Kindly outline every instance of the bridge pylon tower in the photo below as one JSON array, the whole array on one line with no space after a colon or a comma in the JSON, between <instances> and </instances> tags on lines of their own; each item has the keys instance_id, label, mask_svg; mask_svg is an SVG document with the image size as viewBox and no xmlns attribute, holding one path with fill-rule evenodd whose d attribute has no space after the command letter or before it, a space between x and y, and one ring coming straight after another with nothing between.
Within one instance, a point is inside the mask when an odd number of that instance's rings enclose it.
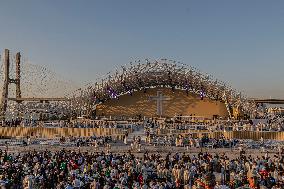
<instances>
[{"instance_id":1,"label":"bridge pylon tower","mask_svg":"<svg viewBox=\"0 0 284 189\"><path fill-rule=\"evenodd\" d=\"M7 49L5 49L4 56L4 73L4 82L3 86L1 102L0 107L1 118L3 119L5 115L7 109L9 93L9 84L15 84L16 86L16 99L22 98L21 97L21 87L20 83L21 77L21 56L20 52L17 53L15 62L16 64L16 71L15 78L10 78L10 51Z\"/></svg>"}]
</instances>

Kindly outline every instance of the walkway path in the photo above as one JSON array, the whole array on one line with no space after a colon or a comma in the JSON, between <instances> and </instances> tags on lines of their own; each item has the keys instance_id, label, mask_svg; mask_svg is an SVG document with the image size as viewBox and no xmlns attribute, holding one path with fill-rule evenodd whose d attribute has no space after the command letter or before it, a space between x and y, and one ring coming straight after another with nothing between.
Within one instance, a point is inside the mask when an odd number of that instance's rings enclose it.
<instances>
[{"instance_id":1,"label":"walkway path","mask_svg":"<svg viewBox=\"0 0 284 189\"><path fill-rule=\"evenodd\" d=\"M137 126L139 127L135 129L134 132L133 132L128 135L127 142L131 142L132 141L134 136L135 136L135 138L139 136L141 137L141 141L145 142L146 140L146 136L144 131L144 127L140 126Z\"/></svg>"}]
</instances>

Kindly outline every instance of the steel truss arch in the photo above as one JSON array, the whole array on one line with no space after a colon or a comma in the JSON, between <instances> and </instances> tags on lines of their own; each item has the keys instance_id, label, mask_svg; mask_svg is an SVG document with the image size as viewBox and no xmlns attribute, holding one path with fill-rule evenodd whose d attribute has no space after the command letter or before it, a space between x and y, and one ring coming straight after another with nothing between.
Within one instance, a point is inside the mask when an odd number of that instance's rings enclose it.
<instances>
[{"instance_id":1,"label":"steel truss arch","mask_svg":"<svg viewBox=\"0 0 284 189\"><path fill-rule=\"evenodd\" d=\"M187 94L191 93L199 95L201 99L208 98L211 100L221 101L225 103L229 116L232 117L232 113L233 107L248 115L252 115L255 109L253 105L249 102L245 96L226 83L215 78L211 75L202 73L201 71L191 66L175 61L166 59L154 60L145 59L144 61L137 60L127 65L122 66L113 72L110 72L106 75L95 80L96 82L87 84L68 96L71 98L70 108L74 109L77 112L83 112L88 115L100 104L110 99L119 99L119 96L127 94L132 95L134 91L144 90L146 93L148 88L155 88L162 87L171 88L173 91L177 89L185 91Z\"/></svg>"},{"instance_id":2,"label":"steel truss arch","mask_svg":"<svg viewBox=\"0 0 284 189\"><path fill-rule=\"evenodd\" d=\"M213 76L203 73L194 67L171 60L166 59L154 60L145 59L144 61L138 60L133 63L132 62L127 66L122 66L114 72L98 80L93 85L88 87L93 93L89 95L97 101L104 101L109 99L118 98L122 95L127 94L132 95L133 91L143 90L146 92L148 88L164 87L171 88L173 90L178 89L183 90L187 93L194 93L200 95L201 98L206 97L212 100L219 100L226 101L229 106L236 106L236 104L242 104L247 100L237 91L224 82L216 79Z\"/></svg>"}]
</instances>

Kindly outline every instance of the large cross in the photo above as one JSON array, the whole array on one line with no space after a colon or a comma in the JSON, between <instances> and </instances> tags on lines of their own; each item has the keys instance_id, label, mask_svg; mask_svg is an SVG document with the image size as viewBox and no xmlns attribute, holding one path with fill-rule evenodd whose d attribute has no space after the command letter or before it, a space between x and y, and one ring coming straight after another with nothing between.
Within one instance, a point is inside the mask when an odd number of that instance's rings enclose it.
<instances>
[{"instance_id":1,"label":"large cross","mask_svg":"<svg viewBox=\"0 0 284 189\"><path fill-rule=\"evenodd\" d=\"M164 96L162 95L162 91L157 91L157 96L150 96L149 99L151 100L155 100L157 103L157 115L161 117L163 112L163 106L162 108L163 102L164 101L170 100L170 98L166 96Z\"/></svg>"}]
</instances>

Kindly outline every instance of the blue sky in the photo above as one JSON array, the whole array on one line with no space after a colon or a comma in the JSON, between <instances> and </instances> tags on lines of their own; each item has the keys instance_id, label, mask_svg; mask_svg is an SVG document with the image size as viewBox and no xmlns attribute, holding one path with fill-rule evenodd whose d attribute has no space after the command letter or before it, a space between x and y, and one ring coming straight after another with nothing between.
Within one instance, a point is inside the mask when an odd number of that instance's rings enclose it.
<instances>
[{"instance_id":1,"label":"blue sky","mask_svg":"<svg viewBox=\"0 0 284 189\"><path fill-rule=\"evenodd\" d=\"M133 60L148 58L152 59L167 58L179 61L196 67L203 71L213 75L221 80L227 81L234 87L253 97L277 97L284 98L284 1L278 0L238 0L234 1L222 0L198 0L194 1L186 0L120 0L82 1L72 0L64 1L52 0L48 1L34 0L0 1L0 52L5 48L9 48L13 51L19 51L34 64L46 65L65 77L78 82L94 80L98 76L113 70L120 65L126 64Z\"/></svg>"}]
</instances>

